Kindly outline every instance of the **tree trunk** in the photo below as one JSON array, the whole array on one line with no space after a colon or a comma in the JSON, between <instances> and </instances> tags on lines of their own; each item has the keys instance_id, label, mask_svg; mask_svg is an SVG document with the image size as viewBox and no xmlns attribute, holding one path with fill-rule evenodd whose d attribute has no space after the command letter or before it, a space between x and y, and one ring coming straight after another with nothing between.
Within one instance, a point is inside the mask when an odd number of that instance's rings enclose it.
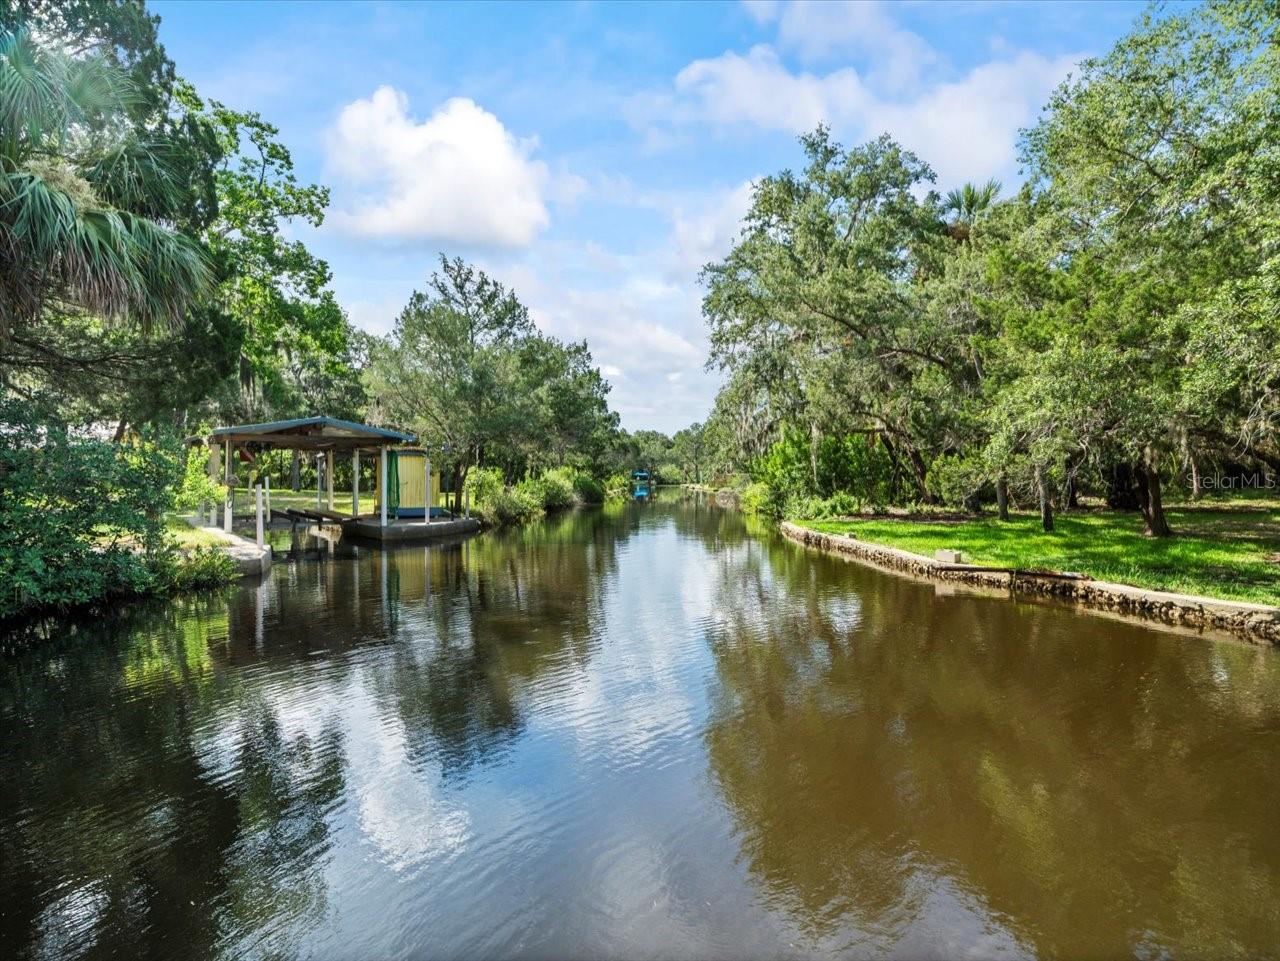
<instances>
[{"instance_id":1,"label":"tree trunk","mask_svg":"<svg viewBox=\"0 0 1280 961\"><path fill-rule=\"evenodd\" d=\"M882 445L890 459L892 467L890 481L891 495L896 496L898 491L902 473L901 465L894 446L888 437L883 432L878 435Z\"/></svg>"},{"instance_id":2,"label":"tree trunk","mask_svg":"<svg viewBox=\"0 0 1280 961\"><path fill-rule=\"evenodd\" d=\"M1192 496L1193 500L1199 500L1203 492L1203 483L1201 475L1199 471L1197 462L1193 456L1190 460L1190 465L1192 485Z\"/></svg>"},{"instance_id":3,"label":"tree trunk","mask_svg":"<svg viewBox=\"0 0 1280 961\"><path fill-rule=\"evenodd\" d=\"M1034 476L1039 502L1039 508L1042 524L1043 532L1052 532L1054 528L1053 512L1048 482L1041 467L1037 465L1034 472Z\"/></svg>"},{"instance_id":4,"label":"tree trunk","mask_svg":"<svg viewBox=\"0 0 1280 961\"><path fill-rule=\"evenodd\" d=\"M921 502L927 504L932 504L936 501L928 489L926 480L927 476L927 468L921 455L914 447L908 447L907 451L909 463L916 482Z\"/></svg>"},{"instance_id":5,"label":"tree trunk","mask_svg":"<svg viewBox=\"0 0 1280 961\"><path fill-rule=\"evenodd\" d=\"M1065 508L1071 510L1079 508L1078 495L1078 487L1074 475L1067 477L1065 495Z\"/></svg>"},{"instance_id":6,"label":"tree trunk","mask_svg":"<svg viewBox=\"0 0 1280 961\"><path fill-rule=\"evenodd\" d=\"M1167 521L1163 510L1161 481L1155 465L1154 452L1148 447L1144 452L1143 464L1140 468L1143 480L1144 496L1142 503L1142 512L1144 520L1144 531L1147 536L1158 537L1171 537L1173 532Z\"/></svg>"},{"instance_id":7,"label":"tree trunk","mask_svg":"<svg viewBox=\"0 0 1280 961\"><path fill-rule=\"evenodd\" d=\"M460 516L462 508L462 499L463 495L462 488L463 481L462 466L461 461L455 463L453 470L452 486L453 488L453 512L456 516Z\"/></svg>"},{"instance_id":8,"label":"tree trunk","mask_svg":"<svg viewBox=\"0 0 1280 961\"><path fill-rule=\"evenodd\" d=\"M1008 488L1007 479L1002 475L996 479L995 486L999 521L1009 521L1008 506Z\"/></svg>"},{"instance_id":9,"label":"tree trunk","mask_svg":"<svg viewBox=\"0 0 1280 961\"><path fill-rule=\"evenodd\" d=\"M816 423L811 423L809 451L810 455L812 482L812 488L814 496L822 496L819 487L818 460L818 447L820 438L818 428Z\"/></svg>"},{"instance_id":10,"label":"tree trunk","mask_svg":"<svg viewBox=\"0 0 1280 961\"><path fill-rule=\"evenodd\" d=\"M128 422L126 418L122 417L119 422L113 437L113 442L119 444L123 439L127 430Z\"/></svg>"},{"instance_id":11,"label":"tree trunk","mask_svg":"<svg viewBox=\"0 0 1280 961\"><path fill-rule=\"evenodd\" d=\"M290 482L292 491L299 492L301 486L300 451L294 449L292 453Z\"/></svg>"}]
</instances>

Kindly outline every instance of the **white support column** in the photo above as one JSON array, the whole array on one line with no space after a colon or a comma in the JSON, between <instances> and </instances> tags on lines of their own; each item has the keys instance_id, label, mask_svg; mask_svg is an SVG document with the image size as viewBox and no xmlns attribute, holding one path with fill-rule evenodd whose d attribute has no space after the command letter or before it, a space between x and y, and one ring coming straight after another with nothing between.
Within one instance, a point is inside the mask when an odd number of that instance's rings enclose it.
<instances>
[{"instance_id":1,"label":"white support column","mask_svg":"<svg viewBox=\"0 0 1280 961\"><path fill-rule=\"evenodd\" d=\"M333 450L326 451L326 478L327 500L327 509L332 511L334 507L334 498L335 456Z\"/></svg>"},{"instance_id":2,"label":"white support column","mask_svg":"<svg viewBox=\"0 0 1280 961\"><path fill-rule=\"evenodd\" d=\"M424 491L424 522L429 524L431 521L431 512L432 491L431 460L424 450L424 472L425 476Z\"/></svg>"},{"instance_id":3,"label":"white support column","mask_svg":"<svg viewBox=\"0 0 1280 961\"><path fill-rule=\"evenodd\" d=\"M388 479L387 451L385 447L380 449L379 478L380 524L383 528L387 525Z\"/></svg>"},{"instance_id":4,"label":"white support column","mask_svg":"<svg viewBox=\"0 0 1280 961\"><path fill-rule=\"evenodd\" d=\"M231 466L232 450L229 436L224 445L224 483L227 489L224 507L223 526L224 531L228 533L232 531L234 500L234 491Z\"/></svg>"},{"instance_id":5,"label":"white support column","mask_svg":"<svg viewBox=\"0 0 1280 961\"><path fill-rule=\"evenodd\" d=\"M322 505L322 455L317 451L316 458L316 506L318 510Z\"/></svg>"},{"instance_id":6,"label":"white support column","mask_svg":"<svg viewBox=\"0 0 1280 961\"><path fill-rule=\"evenodd\" d=\"M352 471L353 475L352 486L352 516L356 518L359 514L360 461L359 449L353 449Z\"/></svg>"},{"instance_id":7,"label":"white support column","mask_svg":"<svg viewBox=\"0 0 1280 961\"><path fill-rule=\"evenodd\" d=\"M271 507L271 492L269 474L264 474L266 509L266 520L268 525L272 524L273 518Z\"/></svg>"},{"instance_id":8,"label":"white support column","mask_svg":"<svg viewBox=\"0 0 1280 961\"><path fill-rule=\"evenodd\" d=\"M257 484L254 488L255 492L256 508L255 512L256 518L256 544L260 549L264 544L264 517L263 488L261 484Z\"/></svg>"}]
</instances>

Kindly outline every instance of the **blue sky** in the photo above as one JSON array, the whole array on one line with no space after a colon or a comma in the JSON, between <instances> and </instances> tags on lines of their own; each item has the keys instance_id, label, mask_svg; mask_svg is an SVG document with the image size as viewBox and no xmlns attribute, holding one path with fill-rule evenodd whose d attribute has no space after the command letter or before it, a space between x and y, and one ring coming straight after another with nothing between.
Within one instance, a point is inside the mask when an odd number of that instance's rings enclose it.
<instances>
[{"instance_id":1,"label":"blue sky","mask_svg":"<svg viewBox=\"0 0 1280 961\"><path fill-rule=\"evenodd\" d=\"M332 205L324 227L296 231L332 265L337 295L355 323L385 333L413 289L422 287L440 251L474 260L517 291L546 333L587 341L613 388L612 400L628 429L675 430L707 415L720 378L706 370L697 270L729 249L754 178L800 163L796 135L825 120L841 142L854 143L888 131L934 167L940 189L990 177L1017 185L1016 131L1034 120L1047 95L1081 57L1105 51L1143 9L1139 3L849 3L835 2L475 4L436 3L241 3L153 2L168 53L202 94L237 108L256 110L279 127L302 177L331 186Z\"/></svg>"}]
</instances>

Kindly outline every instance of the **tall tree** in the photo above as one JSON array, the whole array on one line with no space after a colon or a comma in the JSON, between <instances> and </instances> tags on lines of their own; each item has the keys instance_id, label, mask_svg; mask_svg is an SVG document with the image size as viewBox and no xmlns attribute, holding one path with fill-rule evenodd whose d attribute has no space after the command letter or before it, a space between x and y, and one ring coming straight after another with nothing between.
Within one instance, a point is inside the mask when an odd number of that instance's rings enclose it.
<instances>
[{"instance_id":1,"label":"tall tree","mask_svg":"<svg viewBox=\"0 0 1280 961\"><path fill-rule=\"evenodd\" d=\"M532 335L535 329L527 311L514 294L476 267L441 256L440 269L431 275L426 292L415 291L398 317L392 335L373 344L365 380L375 418L413 429L428 446L437 450L454 466L454 490L460 493L467 473L488 445L508 443L518 435L528 413L517 352L520 341Z\"/></svg>"}]
</instances>

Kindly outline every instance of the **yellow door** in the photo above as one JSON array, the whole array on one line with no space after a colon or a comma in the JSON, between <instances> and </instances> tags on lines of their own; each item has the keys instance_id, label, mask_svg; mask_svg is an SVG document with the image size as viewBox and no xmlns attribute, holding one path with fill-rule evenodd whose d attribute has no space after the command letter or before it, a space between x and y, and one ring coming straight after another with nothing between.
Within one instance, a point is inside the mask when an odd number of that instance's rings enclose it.
<instances>
[{"instance_id":1,"label":"yellow door","mask_svg":"<svg viewBox=\"0 0 1280 961\"><path fill-rule=\"evenodd\" d=\"M423 454L416 452L398 452L399 498L399 509L404 510L416 510L420 513L423 509L424 503L425 484ZM440 492L441 480L441 473L433 467L432 478L432 506L439 506L441 502ZM380 489L374 493L380 498Z\"/></svg>"},{"instance_id":2,"label":"yellow door","mask_svg":"<svg viewBox=\"0 0 1280 961\"><path fill-rule=\"evenodd\" d=\"M401 509L420 509L424 506L425 486L423 457L419 454L401 453L398 460L399 486L399 505Z\"/></svg>"}]
</instances>

